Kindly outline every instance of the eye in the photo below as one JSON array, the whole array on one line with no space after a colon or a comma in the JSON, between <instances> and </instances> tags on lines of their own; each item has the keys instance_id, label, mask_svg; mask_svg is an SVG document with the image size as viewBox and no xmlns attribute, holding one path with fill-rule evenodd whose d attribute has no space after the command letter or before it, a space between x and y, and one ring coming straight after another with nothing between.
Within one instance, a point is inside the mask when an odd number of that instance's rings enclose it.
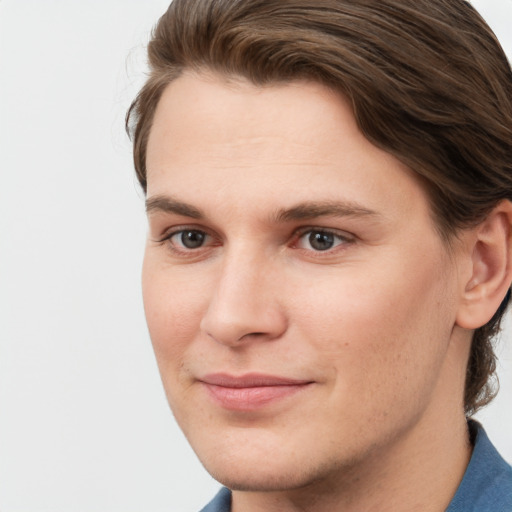
<instances>
[{"instance_id":1,"label":"eye","mask_svg":"<svg viewBox=\"0 0 512 512\"><path fill-rule=\"evenodd\" d=\"M194 229L185 229L173 233L169 236L167 238L172 245L179 249L184 249L191 250L201 248L209 240L210 236L203 231L198 230Z\"/></svg>"},{"instance_id":2,"label":"eye","mask_svg":"<svg viewBox=\"0 0 512 512\"><path fill-rule=\"evenodd\" d=\"M349 242L349 237L330 231L322 229L310 229L300 235L297 245L299 248L317 251L327 251L345 243Z\"/></svg>"}]
</instances>

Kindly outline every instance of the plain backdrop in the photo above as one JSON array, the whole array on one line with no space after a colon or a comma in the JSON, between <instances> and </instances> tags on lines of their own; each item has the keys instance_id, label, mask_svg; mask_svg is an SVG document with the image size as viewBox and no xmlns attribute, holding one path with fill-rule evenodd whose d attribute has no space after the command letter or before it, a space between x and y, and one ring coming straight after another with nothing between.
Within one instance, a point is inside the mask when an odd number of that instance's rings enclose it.
<instances>
[{"instance_id":1,"label":"plain backdrop","mask_svg":"<svg viewBox=\"0 0 512 512\"><path fill-rule=\"evenodd\" d=\"M145 234L143 199L133 176L130 145L123 128L125 110L145 78L145 49L150 29L168 5L163 0L0 0L0 495L0 512L158 512L195 512L211 498L218 486L200 466L168 411L144 322L139 277ZM479 415L490 435L506 458L512 462L512 329L509 324L501 346L501 392L495 403ZM512 0L474 0L510 55L512 54Z\"/></svg>"}]
</instances>

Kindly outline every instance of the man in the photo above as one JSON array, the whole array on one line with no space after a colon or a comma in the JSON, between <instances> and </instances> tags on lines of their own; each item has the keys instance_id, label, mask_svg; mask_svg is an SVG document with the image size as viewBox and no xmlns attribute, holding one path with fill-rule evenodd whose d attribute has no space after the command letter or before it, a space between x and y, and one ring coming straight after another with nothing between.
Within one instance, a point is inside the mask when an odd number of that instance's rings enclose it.
<instances>
[{"instance_id":1,"label":"man","mask_svg":"<svg viewBox=\"0 0 512 512\"><path fill-rule=\"evenodd\" d=\"M401 511L512 510L512 470L470 416L493 398L492 377L496 365L492 343L509 300L512 271L512 71L494 36L472 7L463 0L175 0L157 26L148 50L152 73L128 114L134 121L134 154L137 173L147 198L149 234L143 269L143 290L147 320L165 390L174 415L206 469L226 487L204 511Z\"/></svg>"}]
</instances>

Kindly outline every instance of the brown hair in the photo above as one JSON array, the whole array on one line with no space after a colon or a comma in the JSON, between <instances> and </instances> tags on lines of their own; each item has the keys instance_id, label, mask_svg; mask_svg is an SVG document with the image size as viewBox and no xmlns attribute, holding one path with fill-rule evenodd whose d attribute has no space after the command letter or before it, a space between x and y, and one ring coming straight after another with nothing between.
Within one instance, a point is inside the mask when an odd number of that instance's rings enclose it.
<instances>
[{"instance_id":1,"label":"brown hair","mask_svg":"<svg viewBox=\"0 0 512 512\"><path fill-rule=\"evenodd\" d=\"M510 66L494 34L470 4L463 0L174 0L155 28L148 48L150 76L127 113L127 127L133 134L135 168L142 188L146 191L146 147L154 113L163 89L185 69L216 71L228 76L243 77L259 85L303 79L319 81L338 91L350 100L359 127L369 141L395 156L423 178L440 235L448 242L457 230L480 222L501 199L512 199L512 74ZM496 364L492 341L499 330L500 322L510 297L510 289L501 306L489 323L475 331L467 371L464 408L468 416L490 401L497 392L492 380Z\"/></svg>"}]
</instances>

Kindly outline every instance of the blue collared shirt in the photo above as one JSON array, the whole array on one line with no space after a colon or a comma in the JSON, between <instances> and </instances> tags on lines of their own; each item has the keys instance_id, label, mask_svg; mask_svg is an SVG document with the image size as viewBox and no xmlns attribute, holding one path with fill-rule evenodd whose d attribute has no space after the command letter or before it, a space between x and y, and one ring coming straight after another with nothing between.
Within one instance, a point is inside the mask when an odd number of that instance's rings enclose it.
<instances>
[{"instance_id":1,"label":"blue collared shirt","mask_svg":"<svg viewBox=\"0 0 512 512\"><path fill-rule=\"evenodd\" d=\"M463 478L451 503L445 512L512 512L512 468L499 454L488 438L482 426L474 421L469 421L470 436L474 439L474 448L470 461ZM223 487L215 497L201 512L231 512L231 492Z\"/></svg>"},{"instance_id":2,"label":"blue collared shirt","mask_svg":"<svg viewBox=\"0 0 512 512\"><path fill-rule=\"evenodd\" d=\"M470 434L475 438L473 453L463 478L451 503L445 512L512 512L512 468L500 455L490 441L481 425L474 421L469 421Z\"/></svg>"}]
</instances>

